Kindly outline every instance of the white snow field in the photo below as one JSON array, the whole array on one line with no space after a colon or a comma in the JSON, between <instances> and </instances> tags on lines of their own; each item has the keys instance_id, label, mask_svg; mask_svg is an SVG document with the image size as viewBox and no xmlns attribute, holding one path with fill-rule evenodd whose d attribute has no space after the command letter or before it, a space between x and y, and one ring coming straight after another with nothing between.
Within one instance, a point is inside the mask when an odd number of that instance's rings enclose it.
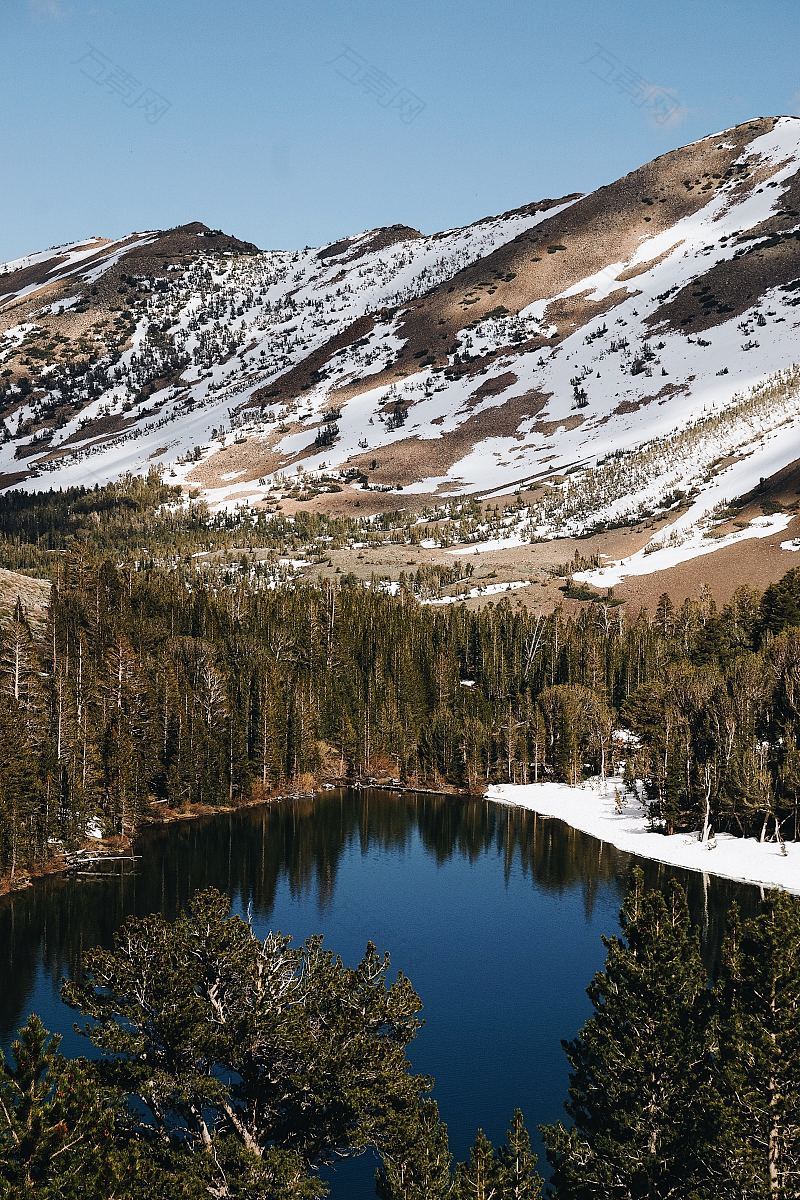
<instances>
[{"instance_id":1,"label":"white snow field","mask_svg":"<svg viewBox=\"0 0 800 1200\"><path fill-rule=\"evenodd\" d=\"M624 794L623 780L616 776L605 780L593 779L578 787L551 782L526 785L496 785L488 789L486 797L496 803L524 808L546 817L558 818L574 828L610 844L623 851L673 866L769 888L780 888L800 895L800 843L785 843L785 854L779 844L720 833L703 844L698 833L667 835L651 831L642 803ZM623 796L621 813L617 811L616 795Z\"/></svg>"},{"instance_id":2,"label":"white snow field","mask_svg":"<svg viewBox=\"0 0 800 1200\"><path fill-rule=\"evenodd\" d=\"M707 555L721 549L752 538L763 538L786 529L793 517L788 514L780 513L753 519L745 528L717 538L703 536L707 530L700 526L693 527L683 540L673 545L669 544L654 550L650 548L665 540L667 535L675 530L675 525L668 526L659 537L659 542L650 542L645 548L626 558L595 569L575 573L574 578L598 588L614 587L627 577L647 575L671 568L681 563ZM782 543L780 547L785 548L788 543Z\"/></svg>"},{"instance_id":3,"label":"white snow field","mask_svg":"<svg viewBox=\"0 0 800 1200\"><path fill-rule=\"evenodd\" d=\"M787 208L787 192L800 169L800 118L784 117L746 143L730 179L722 180L700 207L653 237L644 236L616 262L517 312L496 311L462 327L455 341L477 364L488 353L477 400L475 374L452 376L422 364L410 374L351 394L346 388L392 366L403 346L402 322L418 298L578 201L512 213L435 235L381 243L374 231L322 250L272 251L241 257L199 256L192 269L176 270L168 289L152 292L128 349L109 370L108 388L56 428L42 448L18 456L17 429L33 417L46 426L47 396L6 418L7 439L0 438L0 474L29 473L15 486L44 488L108 481L158 465L168 479L188 485L219 451L247 441L251 458L272 459L257 482L227 470L199 484L214 509L261 503L278 480L297 474L345 474L350 459L410 440L419 442L419 476L394 490L414 494L508 494L532 482L554 481L552 502L523 528L509 529L509 544L586 531L601 519L623 524L657 508L673 487L690 493L692 508L668 532L688 555L701 552L702 523L715 506L800 456L800 388L789 389L774 408L749 409L747 398L783 373L789 378L800 359L800 307L793 286L766 287L737 312L694 335L661 319L666 299L769 238L753 231ZM164 386L143 403L131 379L152 324L158 324L190 363L178 384ZM586 486L586 473L661 440L676 454L649 463L623 490L597 495L594 506L563 505L564 495ZM312 383L287 400L244 406L333 339L341 338ZM87 256L99 254L87 283L119 258L126 239L64 247L58 274L75 278ZM525 344L550 336L558 302L575 296L606 307L554 343L530 351ZM430 475L426 457L434 442L483 416L488 423L463 441L458 460ZM509 429L499 414L530 393L545 398L545 408ZM124 429L98 436L91 424L97 416L124 418ZM314 440L331 409L338 411L332 444L321 446ZM602 583L644 569L641 560L603 569ZM673 439L696 426L698 437L678 448ZM407 413L401 424L386 420L393 404ZM659 569L661 546L648 556L647 571ZM348 331L364 318L373 322L363 336ZM155 236L147 232L132 239L140 245ZM764 536L760 526L742 536ZM720 148L718 135L703 141Z\"/></svg>"}]
</instances>

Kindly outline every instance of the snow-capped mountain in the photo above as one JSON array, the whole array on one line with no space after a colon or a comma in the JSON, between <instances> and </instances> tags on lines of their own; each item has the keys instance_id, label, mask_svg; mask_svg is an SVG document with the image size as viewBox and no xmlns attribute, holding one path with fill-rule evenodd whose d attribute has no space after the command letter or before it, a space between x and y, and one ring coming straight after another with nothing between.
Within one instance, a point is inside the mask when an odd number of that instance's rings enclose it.
<instances>
[{"instance_id":1,"label":"snow-capped mountain","mask_svg":"<svg viewBox=\"0 0 800 1200\"><path fill-rule=\"evenodd\" d=\"M259 504L290 476L333 478L356 498L367 489L391 492L387 508L416 497L502 494L550 481L526 533L578 531L692 499L688 522L798 459L800 327L800 118L760 118L668 153L594 193L542 202L430 237L398 225L304 251L266 251L198 224L55 248L0 267L0 487L46 488L111 479L155 466L218 505Z\"/></svg>"}]
</instances>

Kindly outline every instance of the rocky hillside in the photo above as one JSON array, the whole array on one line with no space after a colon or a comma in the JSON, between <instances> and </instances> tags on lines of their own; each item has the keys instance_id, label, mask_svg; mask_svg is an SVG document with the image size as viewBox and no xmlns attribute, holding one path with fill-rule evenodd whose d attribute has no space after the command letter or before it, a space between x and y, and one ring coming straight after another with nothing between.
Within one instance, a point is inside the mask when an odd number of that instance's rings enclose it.
<instances>
[{"instance_id":1,"label":"rocky hillside","mask_svg":"<svg viewBox=\"0 0 800 1200\"><path fill-rule=\"evenodd\" d=\"M468 494L483 496L529 491L534 500L509 518L509 541L578 533L675 511L675 519L649 554L691 542L708 516L800 458L796 438L800 421L795 365L800 359L800 118L761 118L675 150L591 194L548 200L430 237L400 224L304 251L266 251L198 224L55 248L0 268L0 485L44 488L106 480L155 466L219 506L268 503L298 482L310 495L332 489L373 511Z\"/></svg>"}]
</instances>

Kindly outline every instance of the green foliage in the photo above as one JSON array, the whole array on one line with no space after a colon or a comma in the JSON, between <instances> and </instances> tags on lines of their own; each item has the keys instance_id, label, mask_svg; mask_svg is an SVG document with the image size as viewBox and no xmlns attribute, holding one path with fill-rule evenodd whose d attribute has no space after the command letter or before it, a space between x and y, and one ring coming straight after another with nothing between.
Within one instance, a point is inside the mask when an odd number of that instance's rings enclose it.
<instances>
[{"instance_id":1,"label":"green foliage","mask_svg":"<svg viewBox=\"0 0 800 1200\"><path fill-rule=\"evenodd\" d=\"M520 1110L516 1110L507 1134L505 1143L499 1150L498 1157L500 1189L503 1200L539 1200L542 1193L542 1183L537 1171L537 1159L532 1150L530 1136L524 1122L523 1114Z\"/></svg>"},{"instance_id":2,"label":"green foliage","mask_svg":"<svg viewBox=\"0 0 800 1200\"><path fill-rule=\"evenodd\" d=\"M607 965L588 990L595 1011L576 1040L565 1046L572 1070L567 1112L574 1123L542 1129L553 1171L552 1192L555 1200L592 1200L598 1196L628 1200L794 1200L800 1179L800 1012L800 902L784 895L770 895L760 916L742 926L735 910L730 921L719 982L709 991L700 962L697 932L689 926L683 890L673 883L666 901L657 893L643 893L641 874L636 874L622 912L622 938L609 939Z\"/></svg>"},{"instance_id":3,"label":"green foliage","mask_svg":"<svg viewBox=\"0 0 800 1200\"><path fill-rule=\"evenodd\" d=\"M180 1151L211 1160L223 1173L247 1171L257 1182L264 1170L294 1178L311 1177L319 1166L397 1140L397 1130L412 1121L430 1082L411 1074L405 1050L419 1028L420 1000L403 974L388 982L389 961L369 945L359 966L350 970L315 937L296 949L279 933L259 942L246 922L231 915L228 898L212 891L199 894L173 923L158 915L128 920L118 932L113 951L95 950L86 955L82 977L64 986L65 999L93 1021L85 1031L102 1055L98 1069L104 1081L134 1100L146 1127Z\"/></svg>"},{"instance_id":4,"label":"green foliage","mask_svg":"<svg viewBox=\"0 0 800 1200\"><path fill-rule=\"evenodd\" d=\"M395 1129L382 1148L382 1161L376 1177L376 1193L380 1200L447 1200L451 1195L451 1159L446 1128L441 1120L435 1102L424 1098L401 1128Z\"/></svg>"},{"instance_id":5,"label":"green foliage","mask_svg":"<svg viewBox=\"0 0 800 1200\"><path fill-rule=\"evenodd\" d=\"M800 906L795 899L776 893L769 896L759 917L741 927L736 916L729 928L722 973L716 991L717 1068L710 1107L715 1117L715 1127L706 1158L715 1193L722 1200L739 1196L756 1199L776 1197L785 1200L800 1194L800 941Z\"/></svg>"},{"instance_id":6,"label":"green foliage","mask_svg":"<svg viewBox=\"0 0 800 1200\"><path fill-rule=\"evenodd\" d=\"M12 1045L9 1059L0 1062L0 1197L17 1200L36 1197L42 1200L79 1200L86 1195L111 1194L124 1169L113 1148L117 1122L112 1093L103 1094L86 1064L65 1060L58 1052L60 1039L48 1033L35 1015L31 1017Z\"/></svg>"},{"instance_id":7,"label":"green foliage","mask_svg":"<svg viewBox=\"0 0 800 1200\"><path fill-rule=\"evenodd\" d=\"M500 1169L493 1146L483 1131L479 1129L466 1162L457 1164L453 1192L454 1200L497 1200L500 1194Z\"/></svg>"},{"instance_id":8,"label":"green foliage","mask_svg":"<svg viewBox=\"0 0 800 1200\"><path fill-rule=\"evenodd\" d=\"M80 978L65 986L66 999L84 1015L99 1058L69 1062L35 1016L31 1018L0 1068L0 1198L13 1200L315 1200L325 1194L318 1167L371 1147L381 1161L376 1183L379 1200L541 1200L542 1184L523 1117L517 1111L499 1149L479 1129L467 1160L453 1167L446 1132L426 1079L412 1075L405 1051L419 1024L420 1000L404 977L388 982L388 962L369 947L359 967L348 969L314 937L298 948L276 933L259 942L246 922L230 915L228 900L214 891L198 894L173 923L158 915L127 921L112 949L89 952ZM608 961L589 989L594 1014L566 1051L572 1068L567 1113L572 1121L542 1130L553 1172L548 1195L558 1200L796 1200L800 1174L800 900L769 895L759 916L745 923L731 913L719 977L709 988L682 889L672 882L666 894L645 891L638 871L621 912L621 936L607 939Z\"/></svg>"},{"instance_id":9,"label":"green foliage","mask_svg":"<svg viewBox=\"0 0 800 1200\"><path fill-rule=\"evenodd\" d=\"M536 1157L532 1150L530 1137L521 1112L516 1109L506 1136L506 1142L496 1150L483 1131L479 1129L466 1161L457 1165L450 1194L453 1200L540 1200L542 1193L542 1181L536 1169Z\"/></svg>"},{"instance_id":10,"label":"green foliage","mask_svg":"<svg viewBox=\"0 0 800 1200\"><path fill-rule=\"evenodd\" d=\"M96 1052L91 1060L66 1060L59 1054L59 1041L32 1016L0 1070L0 1197L20 1200L316 1200L327 1193L318 1168L370 1148L380 1157L375 1192L384 1200L540 1200L541 1184L521 1112L515 1113L506 1142L497 1153L480 1131L468 1161L453 1169L445 1127L428 1093L432 1081L411 1073L405 1050L419 1027L420 1000L402 974L388 981L389 962L370 945L357 968L347 968L314 937L298 948L278 933L260 941L220 893L198 893L172 923L158 915L128 920L118 932L113 949L88 952L80 976L64 986L65 999L89 1021L84 1029Z\"/></svg>"},{"instance_id":11,"label":"green foliage","mask_svg":"<svg viewBox=\"0 0 800 1200\"><path fill-rule=\"evenodd\" d=\"M800 569L794 567L781 580L767 587L761 601L760 614L763 627L773 634L781 633L785 628L800 626Z\"/></svg>"},{"instance_id":12,"label":"green foliage","mask_svg":"<svg viewBox=\"0 0 800 1200\"><path fill-rule=\"evenodd\" d=\"M20 876L61 849L72 851L96 825L105 836L131 837L157 804L174 809L230 805L328 779L395 779L407 785L482 791L487 781L523 783L544 778L577 783L587 775L625 769L628 785L642 779L655 828L757 836L778 842L800 838L800 645L797 571L760 595L744 587L720 610L707 593L677 609L663 597L653 617L630 617L600 601L575 615L514 610L505 600L474 613L456 605L430 610L411 599L452 582L447 574L408 576L396 598L351 577L275 588L265 563L252 557L258 544L292 549L351 536L356 524L336 526L312 515L210 519L201 506L179 507L175 493L154 476L88 491L0 499L0 530L7 546L45 558L54 580L46 625L34 627L20 607L0 631L0 875ZM628 749L611 736L620 719L639 739Z\"/></svg>"},{"instance_id":13,"label":"green foliage","mask_svg":"<svg viewBox=\"0 0 800 1200\"><path fill-rule=\"evenodd\" d=\"M690 1083L701 1048L697 1014L706 991L697 935L690 930L685 896L674 886L666 902L659 893L644 893L642 874L638 872L621 914L622 938L607 939L608 961L588 990L595 1012L576 1040L565 1047L572 1071L567 1109L573 1127L553 1126L545 1132L558 1195L581 1200L602 1195L610 1200L634 1200L638 1197L677 1195L676 1188L692 1172L688 1149L697 1120Z\"/></svg>"},{"instance_id":14,"label":"green foliage","mask_svg":"<svg viewBox=\"0 0 800 1200\"><path fill-rule=\"evenodd\" d=\"M32 1016L12 1047L11 1056L0 1071L0 1199L5 1200L202 1200L232 1198L239 1200L316 1200L325 1193L322 1184L309 1173L296 1151L272 1147L259 1157L244 1151L234 1140L222 1136L213 1153L193 1154L185 1141L157 1136L154 1127L142 1124L141 1113L126 1107L118 1089L105 1086L92 1063L66 1060L58 1051L59 1039L46 1031L37 1017Z\"/></svg>"}]
</instances>

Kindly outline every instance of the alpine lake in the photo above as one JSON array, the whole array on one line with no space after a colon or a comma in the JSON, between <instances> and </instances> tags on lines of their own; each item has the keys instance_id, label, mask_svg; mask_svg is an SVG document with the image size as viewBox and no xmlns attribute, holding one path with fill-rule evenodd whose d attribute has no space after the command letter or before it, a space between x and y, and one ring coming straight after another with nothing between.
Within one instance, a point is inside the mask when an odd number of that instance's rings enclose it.
<instances>
[{"instance_id":1,"label":"alpine lake","mask_svg":"<svg viewBox=\"0 0 800 1200\"><path fill-rule=\"evenodd\" d=\"M38 1013L49 1028L62 1034L65 1053L86 1054L89 1044L73 1027L77 1015L60 1000L61 979L78 971L82 954L93 945L109 946L125 917L160 910L171 918L195 890L214 886L231 895L235 911L249 915L259 936L274 928L301 940L316 932L350 964L358 962L369 939L391 954L393 968L407 973L423 1000L425 1025L410 1051L415 1069L436 1078L435 1095L448 1126L454 1155L463 1158L479 1124L494 1141L502 1141L514 1108L521 1107L530 1130L562 1117L569 1075L560 1040L573 1037L591 1012L585 989L606 958L601 936L617 933L619 909L633 865L641 865L648 885L663 887L674 876L686 886L710 970L718 957L727 907L736 899L745 916L757 911L759 889L638 860L556 821L480 799L365 789L328 791L318 796L149 828L137 839L135 860L102 863L85 874L47 877L0 902L0 1042L5 1048L31 1011ZM367 1156L342 1162L329 1175L333 1200L366 1200L374 1195L374 1162Z\"/></svg>"}]
</instances>

